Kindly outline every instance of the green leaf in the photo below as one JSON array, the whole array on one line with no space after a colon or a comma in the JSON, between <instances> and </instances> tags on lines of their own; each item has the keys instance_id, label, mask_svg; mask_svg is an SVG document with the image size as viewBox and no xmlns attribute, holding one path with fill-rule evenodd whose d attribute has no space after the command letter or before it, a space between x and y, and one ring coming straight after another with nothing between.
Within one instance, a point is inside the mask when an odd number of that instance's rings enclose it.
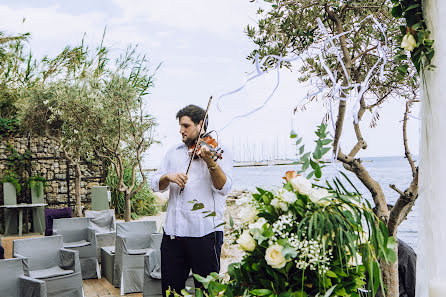
<instances>
[{"instance_id":1,"label":"green leaf","mask_svg":"<svg viewBox=\"0 0 446 297\"><path fill-rule=\"evenodd\" d=\"M405 9L405 12L407 12L411 10L420 6L419 4L413 4L411 5Z\"/></svg>"},{"instance_id":2,"label":"green leaf","mask_svg":"<svg viewBox=\"0 0 446 297\"><path fill-rule=\"evenodd\" d=\"M337 277L336 273L332 272L334 271L328 270L326 274L325 275L332 278L336 278Z\"/></svg>"},{"instance_id":3,"label":"green leaf","mask_svg":"<svg viewBox=\"0 0 446 297\"><path fill-rule=\"evenodd\" d=\"M269 295L273 292L271 290L265 289L254 289L256 290L251 290L250 293L251 294L255 296L264 296Z\"/></svg>"},{"instance_id":4,"label":"green leaf","mask_svg":"<svg viewBox=\"0 0 446 297\"><path fill-rule=\"evenodd\" d=\"M204 217L206 218L207 217L214 217L217 215L215 214L217 213L213 212L208 214Z\"/></svg>"},{"instance_id":5,"label":"green leaf","mask_svg":"<svg viewBox=\"0 0 446 297\"><path fill-rule=\"evenodd\" d=\"M299 149L299 154L303 154L305 145L302 145Z\"/></svg>"},{"instance_id":6,"label":"green leaf","mask_svg":"<svg viewBox=\"0 0 446 297\"><path fill-rule=\"evenodd\" d=\"M322 174L322 172L320 166L318 165L315 170L314 173L316 178L321 178Z\"/></svg>"},{"instance_id":7,"label":"green leaf","mask_svg":"<svg viewBox=\"0 0 446 297\"><path fill-rule=\"evenodd\" d=\"M192 209L193 211L201 209L205 208L204 207L203 203L198 203L194 204Z\"/></svg>"},{"instance_id":8,"label":"green leaf","mask_svg":"<svg viewBox=\"0 0 446 297\"><path fill-rule=\"evenodd\" d=\"M321 156L323 156L329 151L333 148L330 147L324 147L326 148L322 148L321 151Z\"/></svg>"},{"instance_id":9,"label":"green leaf","mask_svg":"<svg viewBox=\"0 0 446 297\"><path fill-rule=\"evenodd\" d=\"M232 229L234 227L234 223L232 215L229 215L229 224Z\"/></svg>"},{"instance_id":10,"label":"green leaf","mask_svg":"<svg viewBox=\"0 0 446 297\"><path fill-rule=\"evenodd\" d=\"M317 164L317 163L310 159L310 164L313 169L315 169L320 166Z\"/></svg>"},{"instance_id":11,"label":"green leaf","mask_svg":"<svg viewBox=\"0 0 446 297\"><path fill-rule=\"evenodd\" d=\"M331 143L333 141L330 139L325 139L321 141L323 145L327 145Z\"/></svg>"},{"instance_id":12,"label":"green leaf","mask_svg":"<svg viewBox=\"0 0 446 297\"><path fill-rule=\"evenodd\" d=\"M406 64L404 64L402 65L397 68L398 72L404 75L407 73L408 69L409 66Z\"/></svg>"},{"instance_id":13,"label":"green leaf","mask_svg":"<svg viewBox=\"0 0 446 297\"><path fill-rule=\"evenodd\" d=\"M393 17L398 18L402 16L402 9L400 5L396 5L398 6L394 6L391 11L392 16L395 16Z\"/></svg>"}]
</instances>

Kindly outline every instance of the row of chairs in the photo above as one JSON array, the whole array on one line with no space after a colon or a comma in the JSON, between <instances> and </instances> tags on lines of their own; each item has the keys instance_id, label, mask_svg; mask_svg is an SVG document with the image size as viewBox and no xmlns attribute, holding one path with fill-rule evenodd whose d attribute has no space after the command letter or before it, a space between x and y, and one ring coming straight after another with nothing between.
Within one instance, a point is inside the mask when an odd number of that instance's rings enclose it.
<instances>
[{"instance_id":1,"label":"row of chairs","mask_svg":"<svg viewBox=\"0 0 446 297\"><path fill-rule=\"evenodd\" d=\"M88 278L101 277L97 258L98 244L98 234L111 234L116 244L114 250L113 285L120 288L121 295L133 292L143 292L143 296L162 296L161 289L161 265L160 248L163 234L156 233L156 221L142 221L122 223L117 223L114 232L114 216L109 225L105 224L109 218L103 210L102 220L96 217L61 219L54 220L53 236L13 240L13 256L18 259L0 260L0 275L4 275L8 271L15 271L4 279L0 279L0 287L9 287L7 296L83 296L82 279ZM193 286L191 279L187 284Z\"/></svg>"}]
</instances>

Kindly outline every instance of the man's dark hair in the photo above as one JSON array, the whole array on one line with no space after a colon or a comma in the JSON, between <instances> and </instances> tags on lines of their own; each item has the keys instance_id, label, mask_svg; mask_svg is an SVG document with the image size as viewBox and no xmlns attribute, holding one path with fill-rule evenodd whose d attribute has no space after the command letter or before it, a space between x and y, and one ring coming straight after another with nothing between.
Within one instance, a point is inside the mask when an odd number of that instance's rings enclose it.
<instances>
[{"instance_id":1,"label":"man's dark hair","mask_svg":"<svg viewBox=\"0 0 446 297\"><path fill-rule=\"evenodd\" d=\"M188 116L195 124L198 124L204 118L205 114L205 110L198 106L194 105L188 105L177 112L176 116L177 120L184 116ZM208 118L207 118L204 125L204 131L208 130L207 129Z\"/></svg>"}]
</instances>

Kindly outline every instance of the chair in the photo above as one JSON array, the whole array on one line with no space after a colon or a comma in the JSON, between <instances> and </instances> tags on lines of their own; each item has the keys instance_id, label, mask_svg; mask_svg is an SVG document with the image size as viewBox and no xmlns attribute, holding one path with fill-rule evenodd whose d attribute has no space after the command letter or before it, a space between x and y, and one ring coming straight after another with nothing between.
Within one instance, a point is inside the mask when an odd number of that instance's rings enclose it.
<instances>
[{"instance_id":1,"label":"chair","mask_svg":"<svg viewBox=\"0 0 446 297\"><path fill-rule=\"evenodd\" d=\"M101 278L101 276L98 261L95 231L89 227L90 223L90 218L63 218L53 220L53 234L58 235L62 235L64 248L78 251L82 275L82 279L97 278Z\"/></svg>"},{"instance_id":2,"label":"chair","mask_svg":"<svg viewBox=\"0 0 446 297\"><path fill-rule=\"evenodd\" d=\"M91 210L96 210L94 211L101 210L106 210L110 209L109 205L110 201L110 191L108 191L108 187L106 186L93 186L91 189Z\"/></svg>"},{"instance_id":3,"label":"chair","mask_svg":"<svg viewBox=\"0 0 446 297\"><path fill-rule=\"evenodd\" d=\"M6 207L4 211L5 219L5 235L12 234L16 234L18 231L18 211L15 209L6 209ZM4 205L17 205L17 198L16 189L15 185L9 182L3 182L3 189Z\"/></svg>"},{"instance_id":4,"label":"chair","mask_svg":"<svg viewBox=\"0 0 446 297\"><path fill-rule=\"evenodd\" d=\"M138 221L134 222L117 223L116 234L115 260L114 267L114 287L120 287L120 294L123 295L126 293L137 292L142 292L143 288L144 270L144 256L149 249L150 245L150 235L156 232L156 221Z\"/></svg>"},{"instance_id":5,"label":"chair","mask_svg":"<svg viewBox=\"0 0 446 297\"><path fill-rule=\"evenodd\" d=\"M48 297L82 297L83 293L82 280L79 259L79 255L77 251L69 250L63 248L63 243L62 236L52 236L48 237L42 237L13 240L13 254L15 258L19 258L23 260L24 271L25 275L45 282Z\"/></svg>"},{"instance_id":6,"label":"chair","mask_svg":"<svg viewBox=\"0 0 446 297\"><path fill-rule=\"evenodd\" d=\"M115 246L116 228L116 220L115 216L114 209L108 209L110 210L94 211L89 210L85 211L85 217L90 218L90 227L96 231L96 241L97 245L98 259L99 263L101 263L101 255L100 248L107 246Z\"/></svg>"},{"instance_id":7,"label":"chair","mask_svg":"<svg viewBox=\"0 0 446 297\"><path fill-rule=\"evenodd\" d=\"M0 275L2 276L0 279L1 296L22 297L47 297L45 281L43 281L28 277L24 275L23 264L21 259L9 259L5 260L0 260Z\"/></svg>"},{"instance_id":8,"label":"chair","mask_svg":"<svg viewBox=\"0 0 446 297\"><path fill-rule=\"evenodd\" d=\"M148 251L144 256L144 276L143 293L143 297L162 297L161 270L161 251L160 251L163 234L159 233L153 233L150 237L150 247ZM194 288L194 280L192 275L190 275L186 282L186 287Z\"/></svg>"},{"instance_id":9,"label":"chair","mask_svg":"<svg viewBox=\"0 0 446 297\"><path fill-rule=\"evenodd\" d=\"M33 224L34 232L39 232L37 233L43 234L45 231L45 221L44 206L40 207L33 208ZM45 203L44 199L43 182L39 181L38 181L36 186L32 186L31 189L31 201L33 204L36 203Z\"/></svg>"},{"instance_id":10,"label":"chair","mask_svg":"<svg viewBox=\"0 0 446 297\"><path fill-rule=\"evenodd\" d=\"M65 218L71 218L72 216L72 209L69 207L65 208L59 209L44 209L45 221L45 236L49 236L53 235L53 221L54 219Z\"/></svg>"}]
</instances>

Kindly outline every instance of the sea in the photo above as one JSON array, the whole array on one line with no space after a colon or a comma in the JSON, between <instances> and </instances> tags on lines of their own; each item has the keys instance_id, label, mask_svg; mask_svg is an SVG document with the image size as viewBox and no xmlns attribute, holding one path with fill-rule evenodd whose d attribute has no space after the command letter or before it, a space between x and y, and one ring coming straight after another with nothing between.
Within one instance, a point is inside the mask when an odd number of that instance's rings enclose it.
<instances>
[{"instance_id":1,"label":"sea","mask_svg":"<svg viewBox=\"0 0 446 297\"><path fill-rule=\"evenodd\" d=\"M403 157L374 157L361 159L372 178L376 180L381 186L385 195L388 204L394 204L399 197L398 193L388 186L393 183L398 189L403 191L409 186L412 179L411 169L407 160ZM282 187L284 182L282 178L287 170L300 170L300 165L277 165L269 166L233 167L233 190L241 190L256 191L256 187L272 190ZM418 237L419 201L417 201L408 216L406 220L402 222L398 229L398 238L404 241L416 250ZM335 165L331 164L324 168L320 182L315 183L325 185L325 181L330 181L337 177L341 177L339 170L345 173L361 194L373 204L370 193L361 182L354 174L343 169L340 164ZM342 183L347 187L348 181Z\"/></svg>"}]
</instances>

